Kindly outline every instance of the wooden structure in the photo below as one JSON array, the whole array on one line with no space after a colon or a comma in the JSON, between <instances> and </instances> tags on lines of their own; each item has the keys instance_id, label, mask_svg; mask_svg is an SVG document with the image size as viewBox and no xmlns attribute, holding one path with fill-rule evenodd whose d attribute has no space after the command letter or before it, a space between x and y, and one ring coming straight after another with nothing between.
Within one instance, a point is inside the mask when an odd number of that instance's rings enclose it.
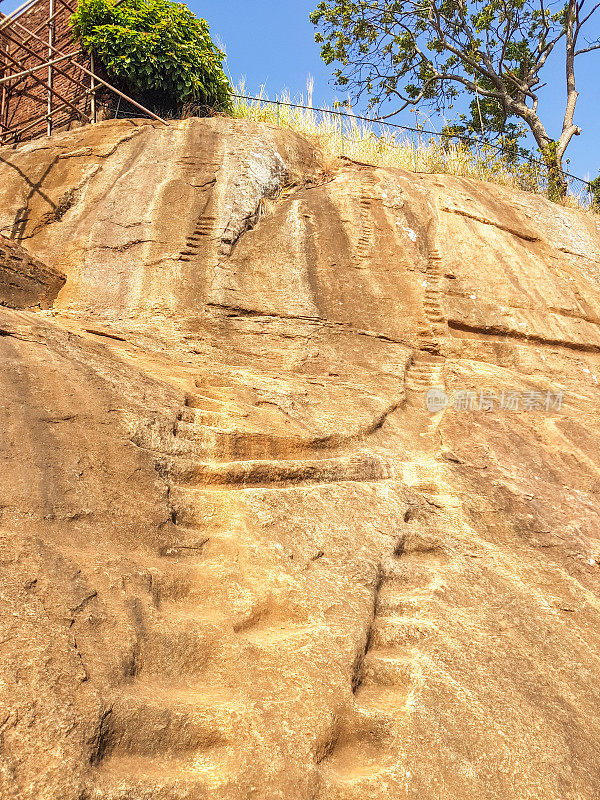
<instances>
[{"instance_id":1,"label":"wooden structure","mask_svg":"<svg viewBox=\"0 0 600 800\"><path fill-rule=\"evenodd\" d=\"M0 144L9 144L50 134L55 130L95 122L110 115L114 97L118 96L150 117L163 122L159 117L113 86L95 70L93 56L83 53L73 41L70 19L75 10L77 0L28 0L10 15L0 14Z\"/></svg>"}]
</instances>

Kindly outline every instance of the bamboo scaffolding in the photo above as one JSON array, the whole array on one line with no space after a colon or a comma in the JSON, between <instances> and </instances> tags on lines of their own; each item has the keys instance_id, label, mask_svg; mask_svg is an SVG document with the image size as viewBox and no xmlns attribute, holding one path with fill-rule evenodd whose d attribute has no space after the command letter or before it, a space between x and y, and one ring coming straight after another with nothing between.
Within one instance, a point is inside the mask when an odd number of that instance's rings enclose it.
<instances>
[{"instance_id":1,"label":"bamboo scaffolding","mask_svg":"<svg viewBox=\"0 0 600 800\"><path fill-rule=\"evenodd\" d=\"M75 9L64 0L59 0L59 1L66 9L68 11L72 14L75 13Z\"/></svg>"},{"instance_id":2,"label":"bamboo scaffolding","mask_svg":"<svg viewBox=\"0 0 600 800\"><path fill-rule=\"evenodd\" d=\"M82 65L76 65L87 75L119 96L155 120L165 125L169 124L165 120L139 103L129 96L122 92L112 85ZM45 43L39 36L35 35L19 22L15 20L15 24L27 34L31 34L34 39L44 44ZM59 56L64 55L58 48L52 46L52 52Z\"/></svg>"},{"instance_id":3,"label":"bamboo scaffolding","mask_svg":"<svg viewBox=\"0 0 600 800\"><path fill-rule=\"evenodd\" d=\"M25 45L12 35L5 31L2 35L18 47L26 51L27 55L35 58L39 60L43 63L46 62L46 56L44 56ZM57 68L56 71L64 77L74 82L83 90L88 90L87 86L73 76ZM35 38L42 42L43 40L36 36ZM60 56L68 54L59 53ZM52 46L53 51L56 49ZM78 67L81 66L77 64Z\"/></svg>"},{"instance_id":4,"label":"bamboo scaffolding","mask_svg":"<svg viewBox=\"0 0 600 800\"><path fill-rule=\"evenodd\" d=\"M63 103L71 107L71 109L89 123L90 119L87 114L79 109L60 93L51 87L45 82L34 74L30 75L37 84L55 95ZM5 57L10 61L17 66L19 66L18 60L13 58L11 54L5 53ZM43 57L36 54L34 54L35 56L43 59ZM87 87L83 86L83 90L87 91Z\"/></svg>"},{"instance_id":5,"label":"bamboo scaffolding","mask_svg":"<svg viewBox=\"0 0 600 800\"><path fill-rule=\"evenodd\" d=\"M54 14L50 16L49 20L46 20L39 25L34 29L34 33L40 33L43 29L45 27L51 22L53 22L60 12L58 9ZM27 37L23 40L25 44L32 38L31 37Z\"/></svg>"},{"instance_id":6,"label":"bamboo scaffolding","mask_svg":"<svg viewBox=\"0 0 600 800\"><path fill-rule=\"evenodd\" d=\"M17 139L25 132L29 130L36 125L46 120L46 112L31 120L28 120L27 124L25 125L20 124L11 128L5 128L5 132L4 136L14 135ZM54 110L54 114L62 113L67 107L65 103L64 105L55 107Z\"/></svg>"},{"instance_id":7,"label":"bamboo scaffolding","mask_svg":"<svg viewBox=\"0 0 600 800\"><path fill-rule=\"evenodd\" d=\"M63 39L63 30L59 35L54 25L58 16L66 11L73 14L74 10L68 0L45 0L48 9L46 19L31 29L18 18L42 0L27 0L9 15L0 15L0 144L11 138L17 139L45 120L47 136L52 133L64 113L70 111L86 123L97 121L98 98L97 91L102 87L140 111L144 115L167 126L166 121L146 107L96 74L93 54L89 55L91 69L77 60L82 54L81 49L71 52L63 52L57 38ZM45 104L45 112L14 125L10 123L12 97L28 98L35 104ZM56 89L58 75L71 87L67 94L74 94L71 99ZM89 96L89 114L81 108L81 101ZM47 71L46 80L39 75L43 71ZM42 35L47 27L47 37ZM36 89L32 94L30 87Z\"/></svg>"},{"instance_id":8,"label":"bamboo scaffolding","mask_svg":"<svg viewBox=\"0 0 600 800\"><path fill-rule=\"evenodd\" d=\"M4 28L9 26L15 19L18 15L39 1L40 0L28 0L8 15L4 17L0 23L0 31L4 30Z\"/></svg>"}]
</instances>

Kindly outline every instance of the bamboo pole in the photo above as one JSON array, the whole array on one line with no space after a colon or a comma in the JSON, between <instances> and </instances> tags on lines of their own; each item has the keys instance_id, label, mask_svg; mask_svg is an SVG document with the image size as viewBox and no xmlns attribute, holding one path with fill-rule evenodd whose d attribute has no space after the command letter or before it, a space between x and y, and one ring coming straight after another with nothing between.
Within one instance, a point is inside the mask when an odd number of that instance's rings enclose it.
<instances>
[{"instance_id":1,"label":"bamboo pole","mask_svg":"<svg viewBox=\"0 0 600 800\"><path fill-rule=\"evenodd\" d=\"M0 125L3 129L5 126L7 111L7 88L5 79L5 75L7 67L4 57L4 52L5 46L3 42L0 42L0 46L2 47L2 62L1 60L2 74L1 85L2 87L0 103ZM2 144L4 140L4 136L0 133L0 144Z\"/></svg>"},{"instance_id":2,"label":"bamboo pole","mask_svg":"<svg viewBox=\"0 0 600 800\"><path fill-rule=\"evenodd\" d=\"M57 64L79 54L80 50L76 52L47 62L44 62L20 73L10 74L0 78L0 85L4 85L12 80L20 80L30 76L39 70L47 68L48 66Z\"/></svg>"},{"instance_id":3,"label":"bamboo pole","mask_svg":"<svg viewBox=\"0 0 600 800\"><path fill-rule=\"evenodd\" d=\"M52 97L53 81L52 50L54 43L54 33L55 27L53 19L54 13L54 0L49 0L48 40L48 58L49 62L48 69L48 84L47 107L47 135L49 138L52 134Z\"/></svg>"},{"instance_id":4,"label":"bamboo pole","mask_svg":"<svg viewBox=\"0 0 600 800\"><path fill-rule=\"evenodd\" d=\"M90 106L92 124L96 124L97 120L96 95L96 89L94 73L94 56L91 52L90 59L90 65L92 74L90 80L91 108Z\"/></svg>"}]
</instances>

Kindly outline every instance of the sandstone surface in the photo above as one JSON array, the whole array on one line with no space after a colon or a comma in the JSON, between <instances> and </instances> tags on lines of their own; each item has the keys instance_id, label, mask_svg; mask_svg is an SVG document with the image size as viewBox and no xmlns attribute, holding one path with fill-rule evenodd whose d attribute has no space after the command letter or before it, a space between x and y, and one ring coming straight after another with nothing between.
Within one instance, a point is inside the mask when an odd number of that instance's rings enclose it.
<instances>
[{"instance_id":1,"label":"sandstone surface","mask_svg":"<svg viewBox=\"0 0 600 800\"><path fill-rule=\"evenodd\" d=\"M293 133L248 122L214 119L155 124L115 120L0 151L0 232L67 279L50 310L0 309L0 798L14 800L596 800L600 795L600 422L600 228L596 217L506 188L449 176L416 174L347 162L326 170L313 146ZM425 392L434 385L455 401L435 414L425 409Z\"/></svg>"}]
</instances>

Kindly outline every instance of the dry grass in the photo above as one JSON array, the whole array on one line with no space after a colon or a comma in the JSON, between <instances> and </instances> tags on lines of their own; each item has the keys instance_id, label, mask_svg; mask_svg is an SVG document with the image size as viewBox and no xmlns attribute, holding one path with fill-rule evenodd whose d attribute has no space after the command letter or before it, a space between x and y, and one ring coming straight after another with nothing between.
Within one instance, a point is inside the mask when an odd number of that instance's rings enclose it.
<instances>
[{"instance_id":1,"label":"dry grass","mask_svg":"<svg viewBox=\"0 0 600 800\"><path fill-rule=\"evenodd\" d=\"M345 109L343 117L339 112L318 111L289 107L290 102L304 107L313 105L310 86L308 96L292 100L288 94L283 94L273 102L267 102L264 96L257 100L235 99L234 117L268 123L299 132L322 150L326 170L333 170L340 156L382 167L400 168L416 172L443 173L482 180L541 194L545 194L543 169L537 164L511 164L507 158L493 148L485 145L469 147L464 143L400 131L396 132L381 124L364 122L355 118ZM583 188L579 196L572 194L567 197L564 204L573 207L584 207L589 205L587 194ZM237 93L243 95L245 90L241 86Z\"/></svg>"}]
</instances>

